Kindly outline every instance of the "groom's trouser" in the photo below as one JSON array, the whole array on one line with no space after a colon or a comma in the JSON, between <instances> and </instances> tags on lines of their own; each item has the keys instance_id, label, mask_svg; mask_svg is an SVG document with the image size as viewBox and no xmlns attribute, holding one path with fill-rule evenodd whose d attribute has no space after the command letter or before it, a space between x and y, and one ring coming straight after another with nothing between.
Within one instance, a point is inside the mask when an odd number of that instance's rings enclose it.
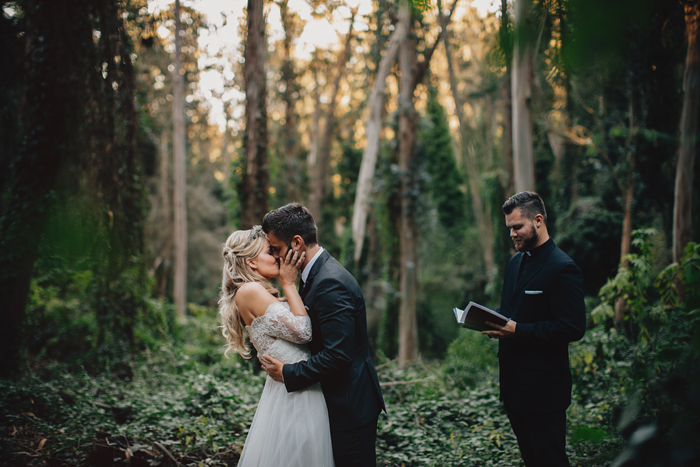
<instances>
[{"instance_id":1,"label":"groom's trouser","mask_svg":"<svg viewBox=\"0 0 700 467\"><path fill-rule=\"evenodd\" d=\"M569 467L569 463L565 448L566 438L566 410L541 413L534 413L509 410L506 405L506 411L517 439L522 457L527 467Z\"/></svg>"},{"instance_id":2,"label":"groom's trouser","mask_svg":"<svg viewBox=\"0 0 700 467\"><path fill-rule=\"evenodd\" d=\"M335 463L335 467L376 467L376 454L375 450L377 423L378 419L376 419L365 425L346 431L331 431L333 454Z\"/></svg>"}]
</instances>

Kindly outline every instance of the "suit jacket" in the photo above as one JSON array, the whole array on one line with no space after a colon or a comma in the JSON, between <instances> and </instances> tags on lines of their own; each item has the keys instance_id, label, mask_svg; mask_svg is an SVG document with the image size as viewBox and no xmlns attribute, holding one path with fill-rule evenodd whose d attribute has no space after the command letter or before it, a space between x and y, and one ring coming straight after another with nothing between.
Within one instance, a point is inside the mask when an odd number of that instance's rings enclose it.
<instances>
[{"instance_id":1,"label":"suit jacket","mask_svg":"<svg viewBox=\"0 0 700 467\"><path fill-rule=\"evenodd\" d=\"M344 431L364 425L374 420L385 406L375 368L369 354L365 303L360 287L352 275L325 250L313 265L301 294L312 323L312 340L309 345L312 355L307 361L284 365L283 370L284 382L288 392L300 390L320 381L325 396L332 431Z\"/></svg>"},{"instance_id":2,"label":"suit jacket","mask_svg":"<svg viewBox=\"0 0 700 467\"><path fill-rule=\"evenodd\" d=\"M582 274L576 264L550 239L533 253L528 270L517 280L518 273L524 253L517 253L511 257L506 269L502 294L500 313L514 320L517 324L514 338L499 340L499 359L501 398L509 409L525 412L546 412L565 409L570 405L572 383L568 354L568 343L582 338L586 324Z\"/></svg>"}]
</instances>

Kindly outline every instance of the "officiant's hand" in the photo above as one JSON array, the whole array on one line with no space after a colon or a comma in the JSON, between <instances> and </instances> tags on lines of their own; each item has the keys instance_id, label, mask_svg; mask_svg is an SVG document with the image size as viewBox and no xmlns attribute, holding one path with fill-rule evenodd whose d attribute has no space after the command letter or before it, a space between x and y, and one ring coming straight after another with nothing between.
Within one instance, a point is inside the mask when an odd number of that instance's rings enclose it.
<instances>
[{"instance_id":1,"label":"officiant's hand","mask_svg":"<svg viewBox=\"0 0 700 467\"><path fill-rule=\"evenodd\" d=\"M490 322L486 321L486 324L496 329L492 331L483 331L480 333L487 336L490 338L500 339L513 338L515 334L515 331L517 323L511 319L503 326Z\"/></svg>"},{"instance_id":2,"label":"officiant's hand","mask_svg":"<svg viewBox=\"0 0 700 467\"><path fill-rule=\"evenodd\" d=\"M259 358L262 367L269 376L274 380L278 382L283 383L283 371L282 373L283 364L282 362L273 358L266 354Z\"/></svg>"}]
</instances>

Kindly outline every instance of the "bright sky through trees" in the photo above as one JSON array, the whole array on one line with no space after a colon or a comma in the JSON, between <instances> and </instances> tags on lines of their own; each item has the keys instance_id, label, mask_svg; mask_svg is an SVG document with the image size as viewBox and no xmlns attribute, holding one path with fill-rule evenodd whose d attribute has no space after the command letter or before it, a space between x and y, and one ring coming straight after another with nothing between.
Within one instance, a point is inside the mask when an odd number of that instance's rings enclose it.
<instances>
[{"instance_id":1,"label":"bright sky through trees","mask_svg":"<svg viewBox=\"0 0 700 467\"><path fill-rule=\"evenodd\" d=\"M192 7L204 14L211 29L200 32L199 45L203 53L199 60L200 74L199 93L210 105L210 121L217 124L223 129L225 122L223 111L223 101L243 101L244 93L233 90L224 93L224 80L222 74L215 70L203 70L207 66L219 64L223 69L227 79L234 77L229 60L242 60L238 28L248 0L183 0L183 6ZM311 14L311 8L305 0L290 0L289 5L291 10L297 13L307 23L296 45L295 53L298 58L308 58L316 47L330 47L339 42L339 36L347 33L351 7L359 6L358 14L354 27L357 31L367 29L363 16L372 12L372 0L347 0L344 6L337 10L330 21L326 19L314 19ZM275 4L267 8L267 33L269 42L280 39L283 34L279 11ZM500 4L500 0L464 0L465 4L469 3L483 15L490 11L496 11ZM149 0L149 13L168 8L174 0ZM162 25L159 34L166 38L171 32ZM238 118L243 115L236 112L234 116Z\"/></svg>"}]
</instances>

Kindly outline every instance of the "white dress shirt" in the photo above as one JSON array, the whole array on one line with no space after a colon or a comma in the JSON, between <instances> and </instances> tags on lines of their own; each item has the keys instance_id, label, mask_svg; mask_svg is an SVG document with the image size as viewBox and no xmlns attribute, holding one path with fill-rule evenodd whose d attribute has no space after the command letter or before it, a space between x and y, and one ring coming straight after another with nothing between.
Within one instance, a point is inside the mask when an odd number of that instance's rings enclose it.
<instances>
[{"instance_id":1,"label":"white dress shirt","mask_svg":"<svg viewBox=\"0 0 700 467\"><path fill-rule=\"evenodd\" d=\"M301 279L305 284L306 282L309 274L312 267L315 262L320 256L324 250L324 248L323 247L319 247L319 249L312 259L309 261L302 272L301 277Z\"/></svg>"}]
</instances>

